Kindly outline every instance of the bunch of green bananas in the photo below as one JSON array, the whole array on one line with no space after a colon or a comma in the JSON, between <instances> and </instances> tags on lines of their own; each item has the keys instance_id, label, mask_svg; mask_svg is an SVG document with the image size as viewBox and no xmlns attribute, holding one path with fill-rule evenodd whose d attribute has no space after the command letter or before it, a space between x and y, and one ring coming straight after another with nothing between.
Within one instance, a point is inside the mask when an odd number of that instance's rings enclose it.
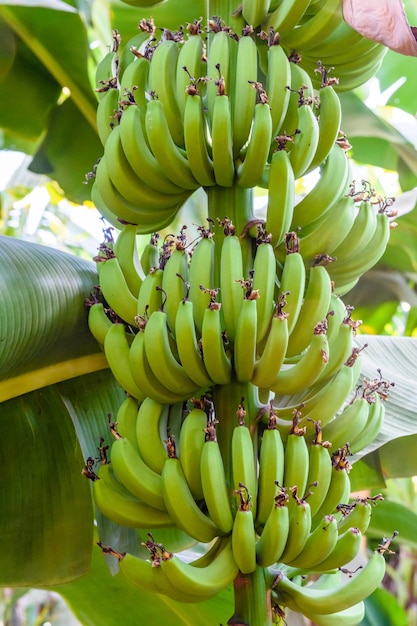
<instances>
[{"instance_id":1,"label":"bunch of green bananas","mask_svg":"<svg viewBox=\"0 0 417 626\"><path fill-rule=\"evenodd\" d=\"M392 200L379 198L366 184L358 191L351 179L346 139L340 131L341 111L336 82L314 57L329 60L345 39L352 50L368 50L375 70L383 52L342 23L336 0L242 2L242 15L246 23L239 37L215 17L203 33L201 18L188 25L188 33L163 30L158 40L152 21L142 22L130 58L116 49L105 57L96 75L99 92L97 123L105 152L95 168L92 198L105 218L119 231L114 242L109 229L96 257L99 285L89 302L89 328L104 351L111 370L127 396L109 427L115 440L96 473L90 471L96 504L105 516L121 525L149 530L148 560L115 552L124 575L135 584L183 602L199 602L212 597L241 576L260 576L276 616L284 615L284 606L302 613L318 624L355 624L363 618L364 600L381 582L390 539L383 542L362 571L343 583L337 574L358 554L375 501L368 499L350 501L349 456L370 444L380 430L390 383L381 378L359 381L362 349L353 344L359 324L341 298L384 253L393 215ZM170 224L186 199L201 186L208 192L207 225L197 226L198 238L187 242L187 226L163 238L157 233ZM189 564L158 541L158 534L176 529L190 542L207 544L205 555ZM264 186L268 195L265 220L256 219L252 211L254 186ZM316 185L300 200L295 199L295 180L314 170L319 173ZM340 65L341 76L348 86L361 80L347 51ZM137 238L142 234L152 235L139 255Z\"/></svg>"}]
</instances>

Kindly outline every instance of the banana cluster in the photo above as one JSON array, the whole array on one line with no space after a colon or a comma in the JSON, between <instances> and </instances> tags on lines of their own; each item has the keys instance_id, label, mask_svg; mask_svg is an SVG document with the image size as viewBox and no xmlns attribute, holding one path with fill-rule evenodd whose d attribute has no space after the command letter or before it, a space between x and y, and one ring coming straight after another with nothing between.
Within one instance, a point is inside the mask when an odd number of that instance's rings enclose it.
<instances>
[{"instance_id":1,"label":"banana cluster","mask_svg":"<svg viewBox=\"0 0 417 626\"><path fill-rule=\"evenodd\" d=\"M352 319L353 310L341 298L384 253L395 213L392 199L380 198L364 180L360 190L351 179L347 140L341 132L341 108L337 91L363 82L356 66L363 55L375 72L383 49L360 37L343 22L338 1L242 1L240 17L247 23L239 36L215 17L204 30L200 19L174 33L163 28L157 37L153 21L143 21L128 53L118 53L119 37L97 71L98 98L97 122L104 153L93 172L92 200L118 233L114 241L110 227L95 259L100 282L89 300L88 323L126 397L109 427L114 439L108 454L102 448L97 475L89 458L82 473L92 479L95 502L105 516L123 526L148 530L147 559L106 549L119 559L121 572L134 584L182 602L201 602L214 596L240 576L263 573L276 616L284 616L284 606L302 613L318 624L356 624L363 616L365 598L381 583L390 539L383 542L362 571L343 582L338 575L358 553L377 498L350 501L349 457L372 443L381 426L391 383L381 377L360 381L361 351L353 342L361 321ZM207 191L207 226L197 226L197 235L189 244L186 227L162 238L159 232L172 223L181 205L201 186ZM208 546L203 556L189 563L163 545L171 531ZM252 187L265 187L268 197L264 221L253 217ZM300 199L295 198L295 180L317 170L317 183ZM324 63L335 64L341 83L330 77ZM138 235L149 234L150 240L139 253Z\"/></svg>"},{"instance_id":2,"label":"banana cluster","mask_svg":"<svg viewBox=\"0 0 417 626\"><path fill-rule=\"evenodd\" d=\"M97 127L105 151L93 171L92 199L105 217L114 225L120 220L139 225L142 233L161 229L168 225L188 197L198 188L241 186L248 189L262 184L270 188L277 179L285 181L286 193L271 190L269 218L274 239L279 243L292 221L294 180L323 164L332 150L323 183L331 181L326 197L334 204L344 190L348 169L346 156L335 145L340 129L340 103L335 91L337 80L330 77L322 63L316 61L314 71L309 73L301 64L301 57L288 42L292 52L288 53L272 26L258 37L248 25L239 37L217 19L209 21L208 32L203 32L200 19L188 25L188 34L164 30L157 40L152 22L142 22L141 48L132 47L132 61L123 64L116 51L108 53L97 73L98 96ZM258 68L264 58L265 85L258 81ZM306 200L305 207L296 211L302 219L311 200ZM316 90L313 85L315 72L320 78ZM282 207L283 218L276 217ZM339 174L334 183L335 168Z\"/></svg>"}]
</instances>

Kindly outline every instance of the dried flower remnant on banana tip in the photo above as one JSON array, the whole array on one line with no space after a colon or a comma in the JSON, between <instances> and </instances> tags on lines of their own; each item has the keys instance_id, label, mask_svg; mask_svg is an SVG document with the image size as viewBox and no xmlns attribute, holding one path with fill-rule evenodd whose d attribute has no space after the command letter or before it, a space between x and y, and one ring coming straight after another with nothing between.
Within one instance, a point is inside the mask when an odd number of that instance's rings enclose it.
<instances>
[{"instance_id":1,"label":"dried flower remnant on banana tip","mask_svg":"<svg viewBox=\"0 0 417 626\"><path fill-rule=\"evenodd\" d=\"M402 0L370 0L366 3L361 0L342 0L342 8L344 20L363 36L382 44L401 54L411 56L417 56L417 28L409 25Z\"/></svg>"}]
</instances>

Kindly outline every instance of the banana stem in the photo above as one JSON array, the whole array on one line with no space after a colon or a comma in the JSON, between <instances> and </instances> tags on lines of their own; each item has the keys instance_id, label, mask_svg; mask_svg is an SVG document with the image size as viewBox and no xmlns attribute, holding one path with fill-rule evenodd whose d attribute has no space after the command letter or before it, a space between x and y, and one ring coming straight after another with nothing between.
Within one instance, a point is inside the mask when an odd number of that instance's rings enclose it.
<instances>
[{"instance_id":1,"label":"banana stem","mask_svg":"<svg viewBox=\"0 0 417 626\"><path fill-rule=\"evenodd\" d=\"M239 573L234 582L235 612L228 622L228 626L272 626L271 592L267 588L263 568L258 567L252 574L244 575Z\"/></svg>"},{"instance_id":2,"label":"banana stem","mask_svg":"<svg viewBox=\"0 0 417 626\"><path fill-rule=\"evenodd\" d=\"M206 188L208 205L208 218L212 220L216 226L218 220L223 220L227 218L232 222L240 239L244 265L244 269L246 276L253 265L252 238L249 233L254 231L250 229L250 225L256 223L256 219L253 213L253 190L242 188L237 185L231 187L226 187L214 186ZM221 234L216 237L215 256L215 285L219 284L221 245L223 238Z\"/></svg>"},{"instance_id":3,"label":"banana stem","mask_svg":"<svg viewBox=\"0 0 417 626\"><path fill-rule=\"evenodd\" d=\"M241 15L239 4L238 0L207 0L207 14L210 19L215 16L220 16L226 25L231 27L234 32L240 35L243 27L245 23Z\"/></svg>"}]
</instances>

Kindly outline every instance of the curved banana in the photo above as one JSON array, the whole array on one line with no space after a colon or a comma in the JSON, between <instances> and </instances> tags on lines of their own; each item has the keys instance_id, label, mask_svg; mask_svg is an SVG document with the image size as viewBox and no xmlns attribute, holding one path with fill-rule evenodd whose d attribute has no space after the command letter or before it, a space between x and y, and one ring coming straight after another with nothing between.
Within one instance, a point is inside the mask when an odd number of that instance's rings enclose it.
<instances>
[{"instance_id":1,"label":"curved banana","mask_svg":"<svg viewBox=\"0 0 417 626\"><path fill-rule=\"evenodd\" d=\"M242 254L240 241L238 236L234 234L226 235L222 244L220 263L220 300L222 305L221 314L228 339L234 344L237 325L241 307L243 302L243 291L241 283L244 275Z\"/></svg>"},{"instance_id":2,"label":"curved banana","mask_svg":"<svg viewBox=\"0 0 417 626\"><path fill-rule=\"evenodd\" d=\"M205 443L202 450L200 462L200 469L203 494L209 515L221 533L228 534L232 531L233 525L233 517L230 502L230 496L227 484L224 466L222 457L218 443L214 432L214 438L208 438Z\"/></svg>"},{"instance_id":3,"label":"curved banana","mask_svg":"<svg viewBox=\"0 0 417 626\"><path fill-rule=\"evenodd\" d=\"M105 337L112 323L106 313L102 302L95 302L88 308L88 326L91 333L98 343L103 347Z\"/></svg>"},{"instance_id":4,"label":"curved banana","mask_svg":"<svg viewBox=\"0 0 417 626\"><path fill-rule=\"evenodd\" d=\"M372 514L372 506L371 502L375 503L377 500L370 500L367 498L356 498L356 500L352 503L339 508L343 515L343 517L338 526L338 531L339 535L343 533L350 528L357 528L364 536L370 524Z\"/></svg>"},{"instance_id":5,"label":"curved banana","mask_svg":"<svg viewBox=\"0 0 417 626\"><path fill-rule=\"evenodd\" d=\"M268 567L280 561L288 540L289 528L289 510L286 504L288 497L285 491L279 492L271 509L267 517L259 539L256 544L256 559L258 564L262 567Z\"/></svg>"},{"instance_id":6,"label":"curved banana","mask_svg":"<svg viewBox=\"0 0 417 626\"><path fill-rule=\"evenodd\" d=\"M237 380L241 382L247 382L251 381L254 370L256 358L257 332L257 292L252 290L250 296L243 300L237 322L234 346L233 364Z\"/></svg>"},{"instance_id":7,"label":"curved banana","mask_svg":"<svg viewBox=\"0 0 417 626\"><path fill-rule=\"evenodd\" d=\"M137 417L135 427L135 434L139 453L146 465L153 471L160 474L167 457L167 451L165 446L161 437L161 425L167 417L167 405L157 402L150 397L146 397L140 405L137 413Z\"/></svg>"},{"instance_id":8,"label":"curved banana","mask_svg":"<svg viewBox=\"0 0 417 626\"><path fill-rule=\"evenodd\" d=\"M140 178L145 176L147 185L156 191L168 194L183 194L183 188L175 184L167 177L163 168L153 154L149 147L142 119L146 115L136 106L129 106L124 111L120 121L120 137L123 150L127 160L134 173Z\"/></svg>"},{"instance_id":9,"label":"curved banana","mask_svg":"<svg viewBox=\"0 0 417 626\"><path fill-rule=\"evenodd\" d=\"M201 408L194 406L185 417L181 427L180 437L181 443L181 448L179 456L183 472L192 494L196 501L204 499L201 474L201 457L205 441L205 434L208 420L206 412Z\"/></svg>"},{"instance_id":10,"label":"curved banana","mask_svg":"<svg viewBox=\"0 0 417 626\"><path fill-rule=\"evenodd\" d=\"M385 408L378 394L375 394L375 401L369 406L368 418L363 429L351 442L351 452L354 454L364 449L374 441L381 429L384 420L385 412Z\"/></svg>"},{"instance_id":11,"label":"curved banana","mask_svg":"<svg viewBox=\"0 0 417 626\"><path fill-rule=\"evenodd\" d=\"M341 110L341 105L339 97L332 85L331 79L325 78L325 72L322 76L322 83L318 93L319 105L318 114L319 138L316 151L308 169L311 171L322 164L329 154L339 135L342 115ZM319 70L323 67L321 63L318 65Z\"/></svg>"},{"instance_id":12,"label":"curved banana","mask_svg":"<svg viewBox=\"0 0 417 626\"><path fill-rule=\"evenodd\" d=\"M162 307L162 290L163 270L158 266L156 267L152 267L146 275L142 283L137 300L137 315L147 318Z\"/></svg>"},{"instance_id":13,"label":"curved banana","mask_svg":"<svg viewBox=\"0 0 417 626\"><path fill-rule=\"evenodd\" d=\"M164 170L167 177L174 183L185 190L194 190L198 188L199 184L195 179L191 171L188 160L179 149L171 135L166 115L165 106L161 100L155 98L148 101L145 116L148 139L150 147L156 159Z\"/></svg>"},{"instance_id":14,"label":"curved banana","mask_svg":"<svg viewBox=\"0 0 417 626\"><path fill-rule=\"evenodd\" d=\"M144 331L142 329L136 334L130 347L129 356L129 364L131 375L142 393L143 397L149 397L162 404L167 404L171 405L184 400L184 395L179 393L173 392L163 385L159 377L154 374L151 368L146 355Z\"/></svg>"},{"instance_id":15,"label":"curved banana","mask_svg":"<svg viewBox=\"0 0 417 626\"><path fill-rule=\"evenodd\" d=\"M321 523L311 532L306 541L302 550L296 558L286 564L304 570L314 571L316 566L320 564L334 549L338 539L338 530L336 517L329 515L324 517Z\"/></svg>"},{"instance_id":16,"label":"curved banana","mask_svg":"<svg viewBox=\"0 0 417 626\"><path fill-rule=\"evenodd\" d=\"M306 492L308 485L309 463L309 452L305 436L305 428L298 428L298 415L296 414L293 420L293 425L285 443L284 466L284 471L283 486L288 490L292 488L296 488L296 493L303 497Z\"/></svg>"},{"instance_id":17,"label":"curved banana","mask_svg":"<svg viewBox=\"0 0 417 626\"><path fill-rule=\"evenodd\" d=\"M111 447L111 462L117 477L126 488L131 493L141 501L154 508L164 511L166 510L162 494L161 478L159 474L153 471L144 461L127 438L120 437L114 441Z\"/></svg>"},{"instance_id":18,"label":"curved banana","mask_svg":"<svg viewBox=\"0 0 417 626\"><path fill-rule=\"evenodd\" d=\"M211 298L210 294L210 290L214 288L214 252L215 244L212 233L209 229L200 228L201 237L193 249L189 266L189 281L190 285L189 292L189 297L193 304L194 316L195 324L198 332L201 336L203 320L205 309L209 306Z\"/></svg>"},{"instance_id":19,"label":"curved banana","mask_svg":"<svg viewBox=\"0 0 417 626\"><path fill-rule=\"evenodd\" d=\"M326 267L322 265L314 265L310 268L307 287L305 291L304 300L295 326L290 333L287 351L287 357L291 357L302 353L310 343L312 335L315 331L316 326L326 317L329 307L332 290L332 286L329 274Z\"/></svg>"},{"instance_id":20,"label":"curved banana","mask_svg":"<svg viewBox=\"0 0 417 626\"><path fill-rule=\"evenodd\" d=\"M345 364L352 352L353 346L353 339L354 333L352 327L348 321L344 320L334 329L332 326L331 330L333 330L332 336L329 335L329 326L328 329L327 334L329 346L330 357L325 369L318 380L325 380L335 375Z\"/></svg>"},{"instance_id":21,"label":"curved banana","mask_svg":"<svg viewBox=\"0 0 417 626\"><path fill-rule=\"evenodd\" d=\"M276 427L276 418L272 414L269 419L268 424L262 435L259 459L259 467L258 488L256 520L257 524L266 524L275 502L275 507L281 507L275 500L277 489L277 484L282 485L284 474L284 448L280 433ZM281 513L276 515L281 516L285 514Z\"/></svg>"},{"instance_id":22,"label":"curved banana","mask_svg":"<svg viewBox=\"0 0 417 626\"><path fill-rule=\"evenodd\" d=\"M328 361L328 355L329 351L327 338L325 334L319 330L313 334L310 344L297 363L285 369L281 369L271 387L271 391L278 395L291 395L299 392L313 385L324 369Z\"/></svg>"},{"instance_id":23,"label":"curved banana","mask_svg":"<svg viewBox=\"0 0 417 626\"><path fill-rule=\"evenodd\" d=\"M160 252L158 243L159 239L159 233L155 233L151 235L150 240L145 245L141 253L140 258L140 265L142 269L143 275L143 280L152 271L159 267L159 258Z\"/></svg>"},{"instance_id":24,"label":"curved banana","mask_svg":"<svg viewBox=\"0 0 417 626\"><path fill-rule=\"evenodd\" d=\"M242 0L242 14L247 24L251 25L254 28L258 27L267 16L268 16L271 0Z\"/></svg>"},{"instance_id":25,"label":"curved banana","mask_svg":"<svg viewBox=\"0 0 417 626\"><path fill-rule=\"evenodd\" d=\"M263 89L257 89L259 100L255 106L253 123L248 145L243 158L243 162L237 164L236 174L237 176L237 184L242 187L249 188L257 186L262 177L268 158L272 136L272 120L269 102Z\"/></svg>"},{"instance_id":26,"label":"curved banana","mask_svg":"<svg viewBox=\"0 0 417 626\"><path fill-rule=\"evenodd\" d=\"M201 338L203 357L204 363L208 374L213 383L221 385L230 383L232 376L232 363L225 349L225 340L223 335L220 309L222 304L213 301L206 309L204 315L202 325L202 334Z\"/></svg>"},{"instance_id":27,"label":"curved banana","mask_svg":"<svg viewBox=\"0 0 417 626\"><path fill-rule=\"evenodd\" d=\"M314 590L296 584L284 576L277 582L275 587L278 593L283 592L292 598L301 611L313 612L319 614L328 614L343 610L365 599L380 585L385 574L385 560L383 554L377 549L369 559L366 564L358 573L343 584L332 589L320 590Z\"/></svg>"},{"instance_id":28,"label":"curved banana","mask_svg":"<svg viewBox=\"0 0 417 626\"><path fill-rule=\"evenodd\" d=\"M292 490L293 502L289 503L289 528L287 541L280 558L281 562L286 564L292 562L302 552L310 534L311 526L311 514L310 507L307 501L297 497L296 493L296 489Z\"/></svg>"},{"instance_id":29,"label":"curved banana","mask_svg":"<svg viewBox=\"0 0 417 626\"><path fill-rule=\"evenodd\" d=\"M277 32L284 33L289 32L300 22L312 1L310 0L288 0L285 2L280 2L276 8L268 15L262 25L262 29L267 30L272 27Z\"/></svg>"},{"instance_id":30,"label":"curved banana","mask_svg":"<svg viewBox=\"0 0 417 626\"><path fill-rule=\"evenodd\" d=\"M142 112L146 106L149 70L150 66L149 59L144 55L138 57L135 55L134 59L125 67L121 75L120 82L120 92L126 101L131 102L135 102ZM142 114L140 121L141 128L144 128L144 120ZM126 107L129 108L137 108L135 107Z\"/></svg>"},{"instance_id":31,"label":"curved banana","mask_svg":"<svg viewBox=\"0 0 417 626\"><path fill-rule=\"evenodd\" d=\"M213 106L212 122L211 131L213 168L216 184L223 187L232 187L235 176L235 168L233 154L233 142L231 112L229 97L225 94L219 93L215 98Z\"/></svg>"},{"instance_id":32,"label":"curved banana","mask_svg":"<svg viewBox=\"0 0 417 626\"><path fill-rule=\"evenodd\" d=\"M104 344L104 352L110 368L116 380L128 394L141 401L144 399L145 395L140 387L139 388L132 376L129 364L129 356L130 348L126 333L124 324L114 323L109 329L105 337Z\"/></svg>"},{"instance_id":33,"label":"curved banana","mask_svg":"<svg viewBox=\"0 0 417 626\"><path fill-rule=\"evenodd\" d=\"M105 516L118 524L132 528L160 528L173 526L173 521L167 512L152 507L140 501L131 495L129 491L123 487L114 474L113 467L109 464L105 464L100 466L98 473L99 480L95 480L93 484L93 494L96 505Z\"/></svg>"},{"instance_id":34,"label":"curved banana","mask_svg":"<svg viewBox=\"0 0 417 626\"><path fill-rule=\"evenodd\" d=\"M137 226L132 224L123 224L121 229L118 234L114 247L114 253L119 262L120 267L124 276L130 292L137 298L142 282L140 261L137 246Z\"/></svg>"},{"instance_id":35,"label":"curved banana","mask_svg":"<svg viewBox=\"0 0 417 626\"><path fill-rule=\"evenodd\" d=\"M95 83L96 91L100 101L111 88L117 89L118 77L118 63L119 59L117 50L113 49L106 53L97 65L95 73Z\"/></svg>"},{"instance_id":36,"label":"curved banana","mask_svg":"<svg viewBox=\"0 0 417 626\"><path fill-rule=\"evenodd\" d=\"M244 418L239 417L239 423L233 428L232 443L232 464L233 486L238 495L242 485L246 489L248 498L251 502L251 512L256 520L258 480L257 479L257 468L255 462L255 454L252 440L249 428L245 425Z\"/></svg>"},{"instance_id":37,"label":"curved banana","mask_svg":"<svg viewBox=\"0 0 417 626\"><path fill-rule=\"evenodd\" d=\"M188 36L181 45L178 56L176 72L175 71L176 91L176 97L180 111L184 117L184 133L186 128L185 116L186 100L188 100L187 91L191 78L195 83L199 83L198 79L205 75L204 48L204 44L202 36L201 20L194 20L194 22L187 24ZM191 165L193 159L189 158ZM186 142L185 146L188 151Z\"/></svg>"},{"instance_id":38,"label":"curved banana","mask_svg":"<svg viewBox=\"0 0 417 626\"><path fill-rule=\"evenodd\" d=\"M182 117L176 96L176 71L179 54L179 44L174 38L170 39L162 37L153 50L150 63L148 81L148 87L152 97L157 99L162 103L169 134L176 146L183 147L183 130Z\"/></svg>"},{"instance_id":39,"label":"curved banana","mask_svg":"<svg viewBox=\"0 0 417 626\"><path fill-rule=\"evenodd\" d=\"M109 306L116 314L116 315L129 324L133 324L136 317L137 299L130 290L126 279L117 257L114 256L101 262L99 275L100 287L104 297Z\"/></svg>"},{"instance_id":40,"label":"curved banana","mask_svg":"<svg viewBox=\"0 0 417 626\"><path fill-rule=\"evenodd\" d=\"M283 242L293 220L293 216L295 201L295 179L288 152L284 150L277 150L272 155L269 170L268 197L265 228L266 232L271 234L271 244L275 247L279 246Z\"/></svg>"},{"instance_id":41,"label":"curved banana","mask_svg":"<svg viewBox=\"0 0 417 626\"><path fill-rule=\"evenodd\" d=\"M233 555L234 560L238 566L239 570L242 574L248 574L254 572L257 566L256 561L256 539L253 514L249 504L246 500L242 500L242 504L238 509L235 515L233 526L231 542Z\"/></svg>"},{"instance_id":42,"label":"curved banana","mask_svg":"<svg viewBox=\"0 0 417 626\"><path fill-rule=\"evenodd\" d=\"M266 92L268 96L271 109L272 129L272 138L275 138L285 118L290 98L290 92L288 88L291 84L291 70L289 61L285 51L279 43L279 36L268 42L266 85Z\"/></svg>"},{"instance_id":43,"label":"curved banana","mask_svg":"<svg viewBox=\"0 0 417 626\"><path fill-rule=\"evenodd\" d=\"M185 147L191 172L198 183L203 186L211 186L215 184L215 180L213 166L213 161L210 154L209 142L207 124L202 97L196 87L190 87L187 92L184 107L184 137Z\"/></svg>"},{"instance_id":44,"label":"curved banana","mask_svg":"<svg viewBox=\"0 0 417 626\"><path fill-rule=\"evenodd\" d=\"M295 205L291 229L302 228L313 222L320 217L327 211L329 211L346 192L350 173L349 162L346 153L338 144L334 144L328 156L321 167L320 176L315 186Z\"/></svg>"},{"instance_id":45,"label":"curved banana","mask_svg":"<svg viewBox=\"0 0 417 626\"><path fill-rule=\"evenodd\" d=\"M333 514L337 512L337 507L340 503L344 503L348 500L350 492L350 482L348 472L345 466L339 467L333 465L331 479L328 491L322 505L314 515L312 520L314 528L325 515Z\"/></svg>"},{"instance_id":46,"label":"curved banana","mask_svg":"<svg viewBox=\"0 0 417 626\"><path fill-rule=\"evenodd\" d=\"M192 563L187 563L175 555L170 559L162 561L161 567L172 586L182 592L200 597L212 597L227 587L232 583L238 572L238 567L233 558L231 541L229 538L214 556L211 562L204 567L194 567Z\"/></svg>"},{"instance_id":47,"label":"curved banana","mask_svg":"<svg viewBox=\"0 0 417 626\"><path fill-rule=\"evenodd\" d=\"M196 503L191 492L187 482L179 459L175 457L171 457L166 460L161 476L163 496L166 508L175 524L196 540L206 543L212 541L215 537L219 535L219 530L212 520L208 516L204 514Z\"/></svg>"},{"instance_id":48,"label":"curved banana","mask_svg":"<svg viewBox=\"0 0 417 626\"><path fill-rule=\"evenodd\" d=\"M236 157L248 141L252 126L256 103L257 95L253 85L257 81L258 63L258 56L256 44L253 37L251 28L246 28L239 39L238 44L236 63L236 72L234 92L240 96L234 98L231 108L232 108L233 129L232 131L234 156Z\"/></svg>"},{"instance_id":49,"label":"curved banana","mask_svg":"<svg viewBox=\"0 0 417 626\"><path fill-rule=\"evenodd\" d=\"M139 454L139 449L136 434L136 430L138 411L142 403L131 396L127 396L122 403L119 408L116 415L116 428L117 432L120 436L128 439L131 444L137 451Z\"/></svg>"},{"instance_id":50,"label":"curved banana","mask_svg":"<svg viewBox=\"0 0 417 626\"><path fill-rule=\"evenodd\" d=\"M291 50L296 50L303 54L303 50L308 50L315 47L336 28L343 19L340 3L336 0L327 0L323 3L321 3L316 12L312 14L308 19L303 20L302 24L290 31L283 33L282 38L282 44Z\"/></svg>"},{"instance_id":51,"label":"curved banana","mask_svg":"<svg viewBox=\"0 0 417 626\"><path fill-rule=\"evenodd\" d=\"M163 267L162 284L161 286L165 297L164 304L164 310L166 317L169 330L174 334L175 328L175 323L178 307L186 295L188 278L188 254L185 248L186 244L183 240L181 236L176 238L175 245Z\"/></svg>"},{"instance_id":52,"label":"curved banana","mask_svg":"<svg viewBox=\"0 0 417 626\"><path fill-rule=\"evenodd\" d=\"M203 358L202 351L200 347L196 332L194 317L194 306L192 301L185 298L178 306L177 314L175 320L175 335L179 359L185 371L191 380L200 388L207 388L212 386L212 381L208 374Z\"/></svg>"},{"instance_id":53,"label":"curved banana","mask_svg":"<svg viewBox=\"0 0 417 626\"><path fill-rule=\"evenodd\" d=\"M290 335L296 324L302 306L306 284L306 272L303 258L299 251L299 240L296 232L290 232L286 234L285 244L287 252L280 280L280 284L278 294L278 299L285 298L285 312L288 317L288 331Z\"/></svg>"},{"instance_id":54,"label":"curved banana","mask_svg":"<svg viewBox=\"0 0 417 626\"><path fill-rule=\"evenodd\" d=\"M288 323L288 318L287 314L283 312L283 308L281 305L281 300L279 300L273 315L266 339L264 347L260 357L256 360L251 381L255 385L260 388L269 389L274 383L279 373L286 354L289 336Z\"/></svg>"},{"instance_id":55,"label":"curved banana","mask_svg":"<svg viewBox=\"0 0 417 626\"><path fill-rule=\"evenodd\" d=\"M355 439L362 431L366 424L368 417L370 405L366 399L362 397L354 397L352 401L347 405L339 415L336 415L334 419L323 428L323 436L332 443L334 449L338 448Z\"/></svg>"},{"instance_id":56,"label":"curved banana","mask_svg":"<svg viewBox=\"0 0 417 626\"><path fill-rule=\"evenodd\" d=\"M152 312L147 322L144 331L145 350L147 359L151 369L156 377L163 381L165 387L173 393L177 394L185 400L198 390L198 386L189 377L186 373L183 367L176 358L173 352L169 338L169 334L167 314L162 310Z\"/></svg>"},{"instance_id":57,"label":"curved banana","mask_svg":"<svg viewBox=\"0 0 417 626\"><path fill-rule=\"evenodd\" d=\"M276 286L275 282L276 278L276 262L273 247L267 239L257 244L253 266L253 271L252 290L260 295L256 300L257 316L256 339L258 345L261 344L266 337L271 323L272 316L274 312L274 299Z\"/></svg>"},{"instance_id":58,"label":"curved banana","mask_svg":"<svg viewBox=\"0 0 417 626\"><path fill-rule=\"evenodd\" d=\"M309 446L309 455L307 483L307 488L310 492L308 497L308 501L310 505L312 517L314 518L317 512L323 504L326 498L332 477L332 463L328 448L328 442L322 440L322 433L318 425L316 425L317 433L314 441Z\"/></svg>"},{"instance_id":59,"label":"curved banana","mask_svg":"<svg viewBox=\"0 0 417 626\"><path fill-rule=\"evenodd\" d=\"M306 102L298 108L298 119L296 132L289 151L289 157L293 170L295 179L300 178L309 170L319 144L319 125L310 103Z\"/></svg>"},{"instance_id":60,"label":"curved banana","mask_svg":"<svg viewBox=\"0 0 417 626\"><path fill-rule=\"evenodd\" d=\"M221 86L222 91L227 94L231 94L233 90L232 88L233 72L232 67L234 59L233 42L231 36L227 29L223 29L217 26L209 32L207 43L208 47L207 76L209 79L206 86L206 100L208 116L212 126L213 121L213 116L216 97L219 92L219 86Z\"/></svg>"},{"instance_id":61,"label":"curved banana","mask_svg":"<svg viewBox=\"0 0 417 626\"><path fill-rule=\"evenodd\" d=\"M369 201L365 200L360 203L356 213L354 222L344 238L339 245L333 251L333 255L336 259L334 262L334 267L341 263L347 261L358 254L360 255L365 248L369 245L375 231L377 222L377 214L374 205Z\"/></svg>"},{"instance_id":62,"label":"curved banana","mask_svg":"<svg viewBox=\"0 0 417 626\"><path fill-rule=\"evenodd\" d=\"M354 527L350 527L339 535L335 546L332 552L320 563L315 566L315 572L327 572L344 566L356 558L361 548L361 543L363 540L363 536L359 529Z\"/></svg>"},{"instance_id":63,"label":"curved banana","mask_svg":"<svg viewBox=\"0 0 417 626\"><path fill-rule=\"evenodd\" d=\"M120 96L119 90L116 88L110 88L104 92L97 105L96 114L97 132L102 145L104 146L112 131L118 123L119 102Z\"/></svg>"}]
</instances>

